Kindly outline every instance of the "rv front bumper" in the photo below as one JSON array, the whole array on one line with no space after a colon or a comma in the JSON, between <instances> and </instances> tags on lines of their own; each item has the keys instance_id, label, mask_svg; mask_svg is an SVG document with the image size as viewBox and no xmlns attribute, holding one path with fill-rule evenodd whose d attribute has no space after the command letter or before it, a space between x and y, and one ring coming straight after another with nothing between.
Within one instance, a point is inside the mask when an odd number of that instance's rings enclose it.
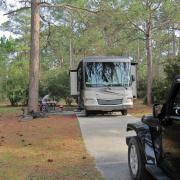
<instances>
[{"instance_id":1,"label":"rv front bumper","mask_svg":"<svg viewBox=\"0 0 180 180\"><path fill-rule=\"evenodd\" d=\"M91 111L118 111L126 109L130 109L133 108L133 104L124 104L122 105L85 105L85 109Z\"/></svg>"}]
</instances>

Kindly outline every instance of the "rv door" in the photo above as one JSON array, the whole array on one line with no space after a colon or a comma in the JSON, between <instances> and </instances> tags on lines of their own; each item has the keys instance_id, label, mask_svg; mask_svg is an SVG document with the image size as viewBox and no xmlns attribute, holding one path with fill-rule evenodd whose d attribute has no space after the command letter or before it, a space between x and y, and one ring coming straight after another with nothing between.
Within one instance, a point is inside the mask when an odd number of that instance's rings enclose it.
<instances>
[{"instance_id":1,"label":"rv door","mask_svg":"<svg viewBox=\"0 0 180 180\"><path fill-rule=\"evenodd\" d=\"M71 95L73 96L78 95L77 84L77 70L70 70L70 85Z\"/></svg>"}]
</instances>

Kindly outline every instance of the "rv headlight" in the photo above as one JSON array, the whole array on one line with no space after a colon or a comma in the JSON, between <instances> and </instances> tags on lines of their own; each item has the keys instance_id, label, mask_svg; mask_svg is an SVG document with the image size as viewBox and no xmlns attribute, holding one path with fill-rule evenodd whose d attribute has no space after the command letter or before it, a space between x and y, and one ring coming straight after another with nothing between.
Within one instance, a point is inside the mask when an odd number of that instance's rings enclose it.
<instances>
[{"instance_id":1,"label":"rv headlight","mask_svg":"<svg viewBox=\"0 0 180 180\"><path fill-rule=\"evenodd\" d=\"M131 97L127 97L127 103L132 103L133 102L133 98Z\"/></svg>"},{"instance_id":2,"label":"rv headlight","mask_svg":"<svg viewBox=\"0 0 180 180\"><path fill-rule=\"evenodd\" d=\"M92 98L86 98L85 101L86 103L91 104L95 104L96 103L96 99Z\"/></svg>"}]
</instances>

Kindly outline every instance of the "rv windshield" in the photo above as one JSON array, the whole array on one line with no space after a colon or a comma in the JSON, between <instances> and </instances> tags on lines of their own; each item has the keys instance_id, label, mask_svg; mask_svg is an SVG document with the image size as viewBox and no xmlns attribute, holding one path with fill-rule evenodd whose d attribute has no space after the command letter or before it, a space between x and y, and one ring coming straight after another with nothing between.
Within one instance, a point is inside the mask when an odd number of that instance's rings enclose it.
<instances>
[{"instance_id":1,"label":"rv windshield","mask_svg":"<svg viewBox=\"0 0 180 180\"><path fill-rule=\"evenodd\" d=\"M125 87L130 86L131 80L131 66L130 62L87 62L85 65L85 81L86 87L95 87L114 86L120 86Z\"/></svg>"}]
</instances>

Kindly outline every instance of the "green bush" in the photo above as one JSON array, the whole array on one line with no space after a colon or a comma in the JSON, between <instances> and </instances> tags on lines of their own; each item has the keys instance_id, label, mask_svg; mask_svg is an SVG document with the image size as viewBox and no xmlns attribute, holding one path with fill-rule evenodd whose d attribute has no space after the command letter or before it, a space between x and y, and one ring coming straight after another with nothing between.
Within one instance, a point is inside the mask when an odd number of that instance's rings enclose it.
<instances>
[{"instance_id":1,"label":"green bush","mask_svg":"<svg viewBox=\"0 0 180 180\"><path fill-rule=\"evenodd\" d=\"M180 75L180 56L176 56L178 57L173 57L166 59L166 63L164 66L164 72L165 76L159 80L154 79L153 82L152 95L152 99L153 103L163 103L165 102L168 95L168 93L172 83L175 76ZM147 103L146 88L147 81L145 79L141 79L139 82L138 91L138 97L144 99L144 103Z\"/></svg>"},{"instance_id":2,"label":"green bush","mask_svg":"<svg viewBox=\"0 0 180 180\"><path fill-rule=\"evenodd\" d=\"M180 75L180 56L176 56L178 57L172 57L167 59L166 62L167 62L164 67L165 78L158 81L155 80L153 83L153 97L154 103L157 102L163 103L166 99L168 95L170 89L173 81L176 76L179 75Z\"/></svg>"},{"instance_id":3,"label":"green bush","mask_svg":"<svg viewBox=\"0 0 180 180\"><path fill-rule=\"evenodd\" d=\"M143 99L146 95L146 91L147 81L144 79L140 79L138 83L137 90L137 94L138 98Z\"/></svg>"},{"instance_id":4,"label":"green bush","mask_svg":"<svg viewBox=\"0 0 180 180\"><path fill-rule=\"evenodd\" d=\"M25 98L26 91L25 93L26 90L22 88L17 86L17 87L14 88L16 89L13 89L7 92L7 95L12 106L14 106L19 105L17 104L21 101L23 101L23 103L23 105L25 101L22 100L26 99Z\"/></svg>"},{"instance_id":5,"label":"green bush","mask_svg":"<svg viewBox=\"0 0 180 180\"><path fill-rule=\"evenodd\" d=\"M3 87L12 106L17 105L18 105L19 102L23 103L23 104L27 102L27 98L28 80L28 62L24 60L18 61L19 60L15 61L10 64L8 72L8 76L7 76L5 84L4 82L4 87Z\"/></svg>"},{"instance_id":6,"label":"green bush","mask_svg":"<svg viewBox=\"0 0 180 180\"><path fill-rule=\"evenodd\" d=\"M164 78L164 80L155 80L153 81L152 96L153 103L158 103L163 104L166 100L166 99L168 92L168 88L169 90L167 82Z\"/></svg>"},{"instance_id":7,"label":"green bush","mask_svg":"<svg viewBox=\"0 0 180 180\"><path fill-rule=\"evenodd\" d=\"M62 70L61 71L56 69L52 70L51 70L44 75L43 76L40 82L40 97L42 97L47 94L49 94L51 98L55 98L58 102L61 98L65 99L68 96L70 92L69 91L70 87L69 86L69 75L68 71Z\"/></svg>"},{"instance_id":8,"label":"green bush","mask_svg":"<svg viewBox=\"0 0 180 180\"><path fill-rule=\"evenodd\" d=\"M179 56L170 58L167 59L167 64L165 66L164 71L166 75L166 81L170 83L171 84L175 76L180 75L180 54Z\"/></svg>"}]
</instances>

